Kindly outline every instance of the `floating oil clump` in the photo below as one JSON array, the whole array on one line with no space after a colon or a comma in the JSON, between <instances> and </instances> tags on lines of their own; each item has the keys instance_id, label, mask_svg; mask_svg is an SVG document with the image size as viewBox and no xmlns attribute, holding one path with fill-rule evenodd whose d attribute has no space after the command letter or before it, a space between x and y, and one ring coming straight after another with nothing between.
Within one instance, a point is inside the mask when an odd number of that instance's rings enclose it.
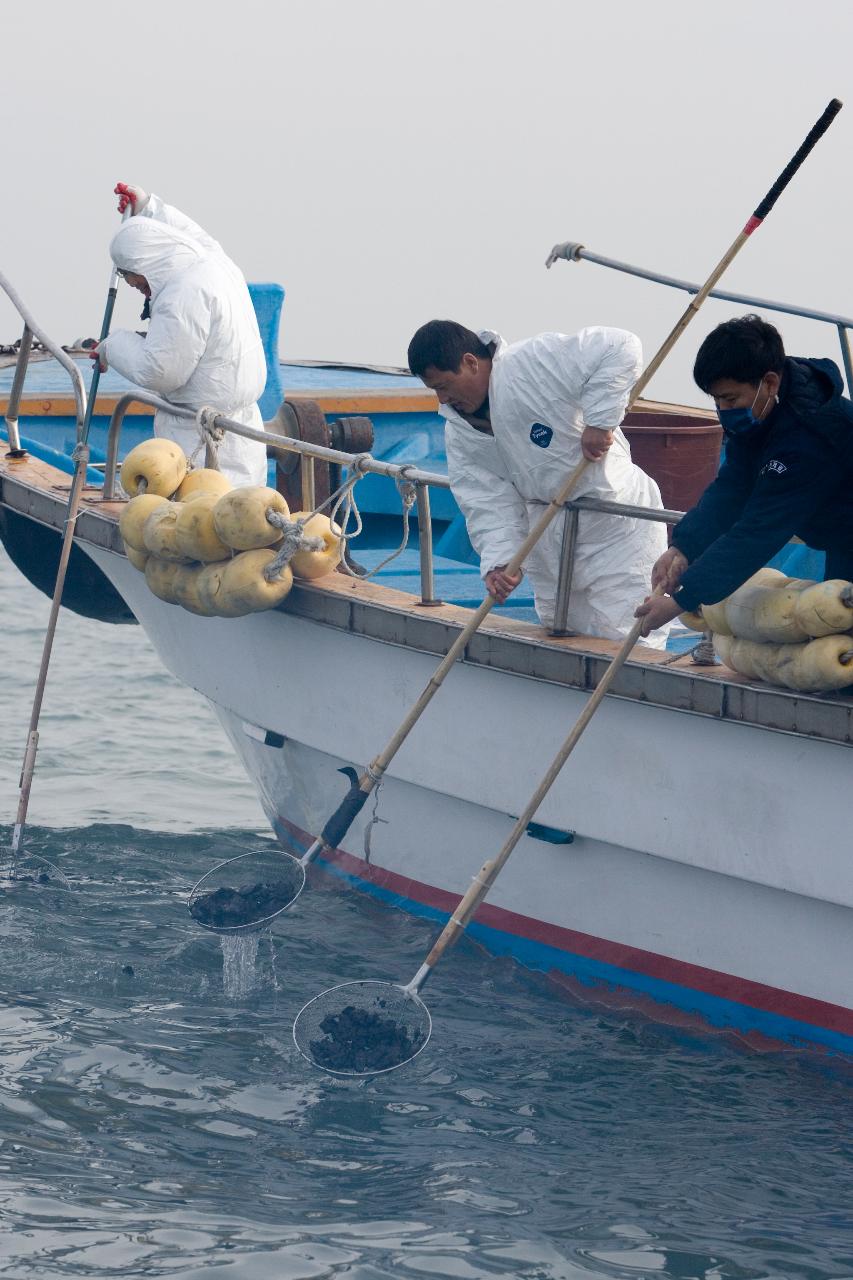
<instances>
[{"instance_id":1,"label":"floating oil clump","mask_svg":"<svg viewBox=\"0 0 853 1280\"><path fill-rule=\"evenodd\" d=\"M189 904L190 914L200 923L212 929L226 929L239 928L259 922L277 913L293 899L298 887L294 877L286 877L279 880L258 882L238 888L223 886L198 896Z\"/></svg>"},{"instance_id":2,"label":"floating oil clump","mask_svg":"<svg viewBox=\"0 0 853 1280\"><path fill-rule=\"evenodd\" d=\"M383 1071L402 1064L414 1056L423 1043L424 1035L418 1028L411 1032L394 1017L381 1015L349 1004L338 1013L325 1017L319 1025L325 1037L310 1042L311 1056L318 1065L334 1072L357 1074Z\"/></svg>"}]
</instances>

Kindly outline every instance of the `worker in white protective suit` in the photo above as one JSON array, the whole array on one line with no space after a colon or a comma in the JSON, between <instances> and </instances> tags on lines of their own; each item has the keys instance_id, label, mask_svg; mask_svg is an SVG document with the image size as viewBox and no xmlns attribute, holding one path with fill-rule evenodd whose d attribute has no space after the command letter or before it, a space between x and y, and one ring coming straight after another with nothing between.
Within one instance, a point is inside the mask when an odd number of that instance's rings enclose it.
<instances>
[{"instance_id":1,"label":"worker in white protective suit","mask_svg":"<svg viewBox=\"0 0 853 1280\"><path fill-rule=\"evenodd\" d=\"M545 333L509 346L495 333L486 330L477 334L452 321L432 321L417 331L409 347L409 368L437 393L446 424L445 437L451 490L466 519L469 537L481 560L481 572L489 592L502 603L521 579L504 571L529 530L584 456L591 460L572 494L661 510L659 486L632 462L629 445L620 427L630 392L643 367L639 338L621 329L592 327L573 335ZM620 640L632 629L635 608L647 595L651 568L666 549L665 524L584 510L580 513L567 622L572 632ZM558 516L530 552L525 568L533 584L537 612L544 626L553 625L564 520ZM665 648L667 628L661 627L645 640L652 647Z\"/></svg>"},{"instance_id":2,"label":"worker in white protective suit","mask_svg":"<svg viewBox=\"0 0 853 1280\"><path fill-rule=\"evenodd\" d=\"M111 257L123 278L147 297L142 319L150 318L147 337L128 330L116 330L95 348L103 371L110 366L133 383L177 405L197 412L206 406L258 431L264 428L257 402L266 384L266 363L255 313L243 274L215 240L185 215L139 188L120 183L116 188L122 213L129 203L134 215L124 222L110 244ZM218 466L234 485L264 485L268 479L265 444L227 432L218 447ZM204 466L204 439L196 422L158 409L154 421L155 434L177 441L189 458Z\"/></svg>"}]
</instances>

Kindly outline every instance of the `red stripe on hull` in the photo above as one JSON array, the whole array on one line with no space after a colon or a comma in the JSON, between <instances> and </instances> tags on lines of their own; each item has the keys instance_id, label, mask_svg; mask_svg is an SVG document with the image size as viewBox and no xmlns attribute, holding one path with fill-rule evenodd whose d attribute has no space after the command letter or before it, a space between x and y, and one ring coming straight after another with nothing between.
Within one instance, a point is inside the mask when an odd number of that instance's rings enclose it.
<instances>
[{"instance_id":1,"label":"red stripe on hull","mask_svg":"<svg viewBox=\"0 0 853 1280\"><path fill-rule=\"evenodd\" d=\"M840 1006L626 945L599 938L500 908L486 902L478 910L476 920L486 926L595 961L744 1005L772 1014L853 1037L853 1010ZM460 901L460 896L371 864L340 849L326 852L325 857L349 874L386 891L415 901L449 915ZM281 816L279 821L304 847L314 838Z\"/></svg>"}]
</instances>

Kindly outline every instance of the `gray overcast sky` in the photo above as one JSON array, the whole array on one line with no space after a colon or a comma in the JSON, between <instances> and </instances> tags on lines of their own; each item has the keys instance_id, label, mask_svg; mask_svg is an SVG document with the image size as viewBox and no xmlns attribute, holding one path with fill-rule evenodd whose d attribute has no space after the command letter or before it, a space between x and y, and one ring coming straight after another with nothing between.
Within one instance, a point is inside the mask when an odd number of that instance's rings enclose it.
<instances>
[{"instance_id":1,"label":"gray overcast sky","mask_svg":"<svg viewBox=\"0 0 853 1280\"><path fill-rule=\"evenodd\" d=\"M50 334L63 343L99 328L108 273L107 243L118 222L112 188L118 179L138 183L184 209L220 239L251 280L278 280L287 290L281 333L282 356L402 363L413 328L434 315L497 328L511 341L537 331L606 323L635 330L649 358L687 302L686 297L587 264L542 266L552 242L573 238L602 253L687 278L704 279L832 96L849 100L837 121L725 279L730 289L852 314L850 229L853 225L853 5L847 0L639 0L512 0L489 4L464 0L310 0L306 2L155 0L83 8L54 0L28 4L3 3L4 177L0 263ZM701 403L688 372L701 335L735 309L712 302L655 380L649 394ZM781 318L788 349L810 355L838 353L834 331ZM117 323L136 325L139 296L122 290ZM0 341L18 337L20 322L0 297Z\"/></svg>"}]
</instances>

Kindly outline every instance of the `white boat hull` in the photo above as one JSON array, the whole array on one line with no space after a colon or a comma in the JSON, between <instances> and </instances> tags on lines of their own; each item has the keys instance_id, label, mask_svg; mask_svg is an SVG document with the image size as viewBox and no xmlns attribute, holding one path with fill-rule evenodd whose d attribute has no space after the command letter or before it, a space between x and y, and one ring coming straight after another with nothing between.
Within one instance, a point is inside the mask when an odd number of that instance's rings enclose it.
<instances>
[{"instance_id":1,"label":"white boat hull","mask_svg":"<svg viewBox=\"0 0 853 1280\"><path fill-rule=\"evenodd\" d=\"M741 1033L853 1051L853 870L843 837L851 755L844 745L615 696L605 702L537 815L547 839L524 837L469 931L492 950L562 976L570 983L657 1004L657 1016L694 1015ZM171 672L209 698L259 792L269 821L284 842L299 850L319 831L349 784L335 770L348 765L363 767L390 736L435 669L437 658L388 633L367 635L279 610L234 620L202 619L156 600L124 557L102 548L85 546L134 610ZM372 802L362 811L339 850L330 851L321 864L383 900L440 919L450 911L483 861L498 850L588 696L535 672L525 675L464 663L455 670L391 765L379 797L380 824L372 824ZM550 843L562 831L575 833L572 843Z\"/></svg>"}]
</instances>

